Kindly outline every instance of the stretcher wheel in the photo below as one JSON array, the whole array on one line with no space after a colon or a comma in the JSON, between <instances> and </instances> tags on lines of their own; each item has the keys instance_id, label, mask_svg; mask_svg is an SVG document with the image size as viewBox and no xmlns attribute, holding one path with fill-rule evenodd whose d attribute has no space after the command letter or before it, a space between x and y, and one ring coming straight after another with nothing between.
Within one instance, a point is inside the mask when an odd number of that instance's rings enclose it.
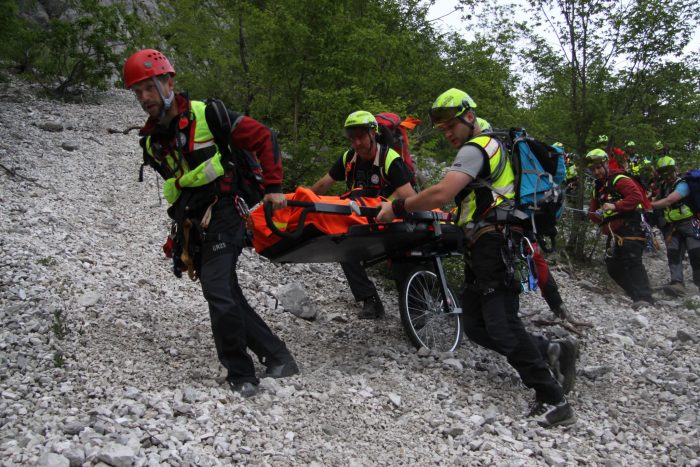
<instances>
[{"instance_id":1,"label":"stretcher wheel","mask_svg":"<svg viewBox=\"0 0 700 467\"><path fill-rule=\"evenodd\" d=\"M423 266L418 266L407 275L403 284L399 301L401 322L411 342L418 348L424 347L441 352L454 351L460 344L462 337L462 322L460 313L446 313L443 302L440 281L437 275ZM450 311L458 308L454 293L448 289L447 294Z\"/></svg>"}]
</instances>

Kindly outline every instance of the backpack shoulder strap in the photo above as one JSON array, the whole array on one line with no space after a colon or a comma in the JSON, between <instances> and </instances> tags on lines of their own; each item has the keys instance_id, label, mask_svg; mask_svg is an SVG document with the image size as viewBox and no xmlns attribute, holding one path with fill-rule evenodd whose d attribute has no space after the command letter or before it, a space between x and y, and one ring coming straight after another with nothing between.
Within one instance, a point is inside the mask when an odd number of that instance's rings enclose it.
<instances>
[{"instance_id":1,"label":"backpack shoulder strap","mask_svg":"<svg viewBox=\"0 0 700 467\"><path fill-rule=\"evenodd\" d=\"M380 175L384 182L388 184L388 174L389 168L394 159L402 157L396 153L396 157L392 158L389 158L388 155L391 149L388 145L380 145L379 148L378 160L378 164L380 168Z\"/></svg>"},{"instance_id":2,"label":"backpack shoulder strap","mask_svg":"<svg viewBox=\"0 0 700 467\"><path fill-rule=\"evenodd\" d=\"M625 173L621 173L617 174L613 177L608 179L608 185L609 189L614 191L617 192L617 190L615 190L615 186L620 179L625 178L631 178L630 176Z\"/></svg>"},{"instance_id":3,"label":"backpack shoulder strap","mask_svg":"<svg viewBox=\"0 0 700 467\"><path fill-rule=\"evenodd\" d=\"M466 145L475 147L479 149L483 159L483 170L485 170L486 176L477 178L476 183L491 188L490 181L499 177L505 169L506 163L506 158L508 154L503 144L496 138L490 135L488 136L484 135L484 137L490 138L484 146L473 140L471 140L464 145ZM501 157L494 173L491 172L490 159L497 153L500 148L501 150Z\"/></svg>"},{"instance_id":4,"label":"backpack shoulder strap","mask_svg":"<svg viewBox=\"0 0 700 467\"><path fill-rule=\"evenodd\" d=\"M350 148L351 149L346 150L344 154L343 155L343 163L344 165L348 163L349 162L353 162L354 160L355 153L354 149Z\"/></svg>"},{"instance_id":5,"label":"backpack shoulder strap","mask_svg":"<svg viewBox=\"0 0 700 467\"><path fill-rule=\"evenodd\" d=\"M155 170L163 179L167 179L172 176L171 172L167 167L157 161L152 153L152 148L150 148L150 136L142 136L139 141L140 146L142 147L143 161L140 167L138 181L143 182L143 171L146 166L149 166Z\"/></svg>"},{"instance_id":6,"label":"backpack shoulder strap","mask_svg":"<svg viewBox=\"0 0 700 467\"><path fill-rule=\"evenodd\" d=\"M234 149L231 134L241 120L245 116L235 112L229 111L221 100L217 99L208 99L206 102L205 116L207 125L211 131L222 158L222 165L225 167L235 166L232 155Z\"/></svg>"},{"instance_id":7,"label":"backpack shoulder strap","mask_svg":"<svg viewBox=\"0 0 700 467\"><path fill-rule=\"evenodd\" d=\"M345 175L345 180L348 184L350 180L350 173L353 172L350 165L355 163L355 150L352 148L346 150L343 156L343 164Z\"/></svg>"}]
</instances>

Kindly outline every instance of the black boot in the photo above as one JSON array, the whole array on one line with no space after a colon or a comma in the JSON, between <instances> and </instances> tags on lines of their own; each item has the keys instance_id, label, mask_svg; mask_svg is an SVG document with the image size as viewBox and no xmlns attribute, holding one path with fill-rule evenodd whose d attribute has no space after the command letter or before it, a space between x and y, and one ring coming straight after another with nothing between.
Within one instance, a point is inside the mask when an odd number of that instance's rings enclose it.
<instances>
[{"instance_id":1,"label":"black boot","mask_svg":"<svg viewBox=\"0 0 700 467\"><path fill-rule=\"evenodd\" d=\"M572 338L567 338L550 342L547 352L549 365L556 379L562 387L564 394L568 394L573 388L575 384L576 374L576 361L578 358L578 342Z\"/></svg>"},{"instance_id":2,"label":"black boot","mask_svg":"<svg viewBox=\"0 0 700 467\"><path fill-rule=\"evenodd\" d=\"M362 311L357 315L361 319L378 319L384 317L384 308L382 303L378 295L374 295L362 301L364 302Z\"/></svg>"},{"instance_id":3,"label":"black boot","mask_svg":"<svg viewBox=\"0 0 700 467\"><path fill-rule=\"evenodd\" d=\"M270 362L267 366L265 373L265 377L278 378L283 378L295 375L299 373L299 368L294 358L293 358L291 354L282 359Z\"/></svg>"}]
</instances>

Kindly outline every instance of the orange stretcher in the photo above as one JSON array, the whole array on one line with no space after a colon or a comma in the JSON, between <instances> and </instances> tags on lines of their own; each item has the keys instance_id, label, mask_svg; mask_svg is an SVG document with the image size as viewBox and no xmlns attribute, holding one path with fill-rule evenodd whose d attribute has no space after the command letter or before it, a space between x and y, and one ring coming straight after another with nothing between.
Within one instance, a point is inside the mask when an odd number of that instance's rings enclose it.
<instances>
[{"instance_id":1,"label":"orange stretcher","mask_svg":"<svg viewBox=\"0 0 700 467\"><path fill-rule=\"evenodd\" d=\"M259 254L277 263L312 263L358 261L368 266L388 259L406 264L407 274L400 285L399 305L402 324L414 346L452 352L461 343L462 333L461 310L453 292L448 288L441 258L463 254L464 236L462 229L451 222L449 213L434 211L413 213L405 219L386 224L376 223L374 218L378 212L382 198L346 198L316 195L307 188L299 188L293 193L286 194L287 208L273 211L270 205L261 205L251 212L253 232L253 246Z\"/></svg>"}]
</instances>

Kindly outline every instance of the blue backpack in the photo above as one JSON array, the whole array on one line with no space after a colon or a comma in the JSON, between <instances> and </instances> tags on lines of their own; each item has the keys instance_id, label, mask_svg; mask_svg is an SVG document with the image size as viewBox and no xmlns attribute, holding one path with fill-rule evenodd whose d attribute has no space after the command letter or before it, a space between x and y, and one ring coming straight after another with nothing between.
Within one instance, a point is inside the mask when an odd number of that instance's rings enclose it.
<instances>
[{"instance_id":1,"label":"blue backpack","mask_svg":"<svg viewBox=\"0 0 700 467\"><path fill-rule=\"evenodd\" d=\"M690 207L694 214L700 214L700 169L689 169L683 176L682 179L688 184L689 190L689 194L684 201Z\"/></svg>"},{"instance_id":2,"label":"blue backpack","mask_svg":"<svg viewBox=\"0 0 700 467\"><path fill-rule=\"evenodd\" d=\"M515 174L515 207L527 216L540 245L546 251L552 251L555 247L555 238L557 234L556 224L562 213L564 200L564 195L560 185L564 182L566 175L565 157L562 150L537 140L529 136L523 128L512 128L507 132L497 132L493 133L507 148L513 170ZM551 248L547 247L546 236L551 240Z\"/></svg>"}]
</instances>

